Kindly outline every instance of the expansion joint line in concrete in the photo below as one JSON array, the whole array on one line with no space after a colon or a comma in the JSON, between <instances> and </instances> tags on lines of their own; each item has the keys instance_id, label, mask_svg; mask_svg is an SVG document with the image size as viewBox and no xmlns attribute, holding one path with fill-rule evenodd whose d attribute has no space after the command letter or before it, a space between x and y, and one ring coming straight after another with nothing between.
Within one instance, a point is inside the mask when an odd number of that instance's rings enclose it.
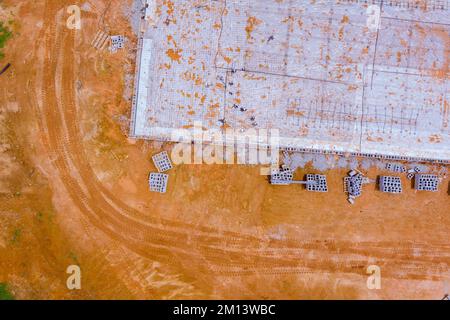
<instances>
[{"instance_id":1,"label":"expansion joint line in concrete","mask_svg":"<svg viewBox=\"0 0 450 320\"><path fill-rule=\"evenodd\" d=\"M330 83L343 85L347 86L351 86L356 84L347 82L337 81L322 79L307 77L297 76L286 74L281 74L272 72L268 72L256 70L244 69L246 68L240 69L236 69L228 67L217 67L217 69L219 69L234 72L232 73L237 72L239 71L252 73L257 74L282 77L297 79L314 81Z\"/></svg>"},{"instance_id":2,"label":"expansion joint line in concrete","mask_svg":"<svg viewBox=\"0 0 450 320\"><path fill-rule=\"evenodd\" d=\"M214 66L217 70L217 58L221 49L221 40L223 32L224 25L223 18L225 12L227 8L227 0L224 0L224 4L221 12L221 16L220 21L221 21L220 26L220 30L217 45L217 49L216 54L214 60Z\"/></svg>"},{"instance_id":3,"label":"expansion joint line in concrete","mask_svg":"<svg viewBox=\"0 0 450 320\"><path fill-rule=\"evenodd\" d=\"M380 29L380 25L383 18L383 0L381 0L380 5L380 15L378 24L377 28L377 32L376 36L375 45L372 63L372 68L371 81L370 86L371 84L371 89L373 89L373 84L375 64L377 54L377 50L379 37Z\"/></svg>"}]
</instances>

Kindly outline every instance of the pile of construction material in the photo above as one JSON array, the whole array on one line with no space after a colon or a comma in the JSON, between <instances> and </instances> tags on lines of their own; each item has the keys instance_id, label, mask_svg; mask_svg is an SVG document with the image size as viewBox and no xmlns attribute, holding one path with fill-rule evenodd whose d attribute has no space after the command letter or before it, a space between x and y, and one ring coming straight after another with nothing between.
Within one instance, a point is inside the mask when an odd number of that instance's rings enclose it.
<instances>
[{"instance_id":1,"label":"pile of construction material","mask_svg":"<svg viewBox=\"0 0 450 320\"><path fill-rule=\"evenodd\" d=\"M167 152L165 151L158 154L157 154L152 157L153 162L158 171L157 173L153 172L149 174L149 183L150 191L162 193L166 193L169 175L164 173L174 168Z\"/></svg>"},{"instance_id":2,"label":"pile of construction material","mask_svg":"<svg viewBox=\"0 0 450 320\"><path fill-rule=\"evenodd\" d=\"M387 163L386 165L386 169L392 172L401 173L405 173L407 170L405 166L397 163Z\"/></svg>"},{"instance_id":3,"label":"pile of construction material","mask_svg":"<svg viewBox=\"0 0 450 320\"><path fill-rule=\"evenodd\" d=\"M363 175L363 173L355 169L349 172L347 177L344 178L344 192L348 194L348 201L350 204L354 204L356 198L360 197L362 194L362 190L363 184L366 184L373 183L373 181Z\"/></svg>"},{"instance_id":4,"label":"pile of construction material","mask_svg":"<svg viewBox=\"0 0 450 320\"><path fill-rule=\"evenodd\" d=\"M103 51L108 45L109 43L109 50L111 53L115 53L119 50L124 48L126 39L123 35L116 35L110 36L108 32L102 30L98 30L94 38L91 43L91 44L96 50Z\"/></svg>"},{"instance_id":5,"label":"pile of construction material","mask_svg":"<svg viewBox=\"0 0 450 320\"><path fill-rule=\"evenodd\" d=\"M300 184L305 185L306 190L316 192L328 192L326 176L317 174L307 174L305 181L294 180L294 172L291 168L293 164L290 154L286 151L283 152L284 160L284 164L279 168L272 171L269 180L272 185L283 185ZM441 180L438 175L424 173L425 169L416 164L410 166L399 163L387 163L385 169L394 173L401 174L406 174L409 180L414 179L414 189L418 191L425 191L434 192L438 191L438 187ZM344 191L347 195L348 202L353 205L356 199L362 196L363 189L364 184L376 183L377 180L366 177L362 172L357 169L352 169L343 180L344 184ZM403 194L403 187L401 177L393 175L382 175L378 177L378 188L380 192L391 194Z\"/></svg>"},{"instance_id":6,"label":"pile of construction material","mask_svg":"<svg viewBox=\"0 0 450 320\"><path fill-rule=\"evenodd\" d=\"M414 178L415 174L421 173L422 171L421 167L416 166L412 168L409 169L404 165L396 163L387 163L385 167L386 169L387 170L396 173L406 173L409 180L411 180Z\"/></svg>"},{"instance_id":7,"label":"pile of construction material","mask_svg":"<svg viewBox=\"0 0 450 320\"><path fill-rule=\"evenodd\" d=\"M125 41L125 37L122 35L115 35L110 37L110 52L113 53L117 52L119 49L123 49L124 47Z\"/></svg>"},{"instance_id":8,"label":"pile of construction material","mask_svg":"<svg viewBox=\"0 0 450 320\"><path fill-rule=\"evenodd\" d=\"M398 194L402 193L402 183L400 177L392 176L380 176L379 183L379 188L381 192L394 194Z\"/></svg>"},{"instance_id":9,"label":"pile of construction material","mask_svg":"<svg viewBox=\"0 0 450 320\"><path fill-rule=\"evenodd\" d=\"M407 169L404 165L391 163L386 164L386 169L394 172L407 174L407 179L410 180L415 179L414 189L418 191L429 191L434 192L438 191L438 187L440 180L437 175L423 173L421 168L417 166ZM380 190L384 192L395 193L401 193L401 182L399 177L380 177Z\"/></svg>"},{"instance_id":10,"label":"pile of construction material","mask_svg":"<svg viewBox=\"0 0 450 320\"><path fill-rule=\"evenodd\" d=\"M167 190L168 176L167 174L159 173L150 173L149 180L150 191L154 192L165 193L166 193Z\"/></svg>"},{"instance_id":11,"label":"pile of construction material","mask_svg":"<svg viewBox=\"0 0 450 320\"><path fill-rule=\"evenodd\" d=\"M270 178L270 183L273 185L283 185L298 184L305 185L307 191L318 192L328 192L327 180L325 175L315 174L307 174L305 181L292 180L294 174L288 165L283 165L277 170L272 171Z\"/></svg>"},{"instance_id":12,"label":"pile of construction material","mask_svg":"<svg viewBox=\"0 0 450 320\"><path fill-rule=\"evenodd\" d=\"M421 169L419 167L415 167L413 168L408 170L407 173L407 177L410 181L411 180L414 178L416 174L421 173Z\"/></svg>"},{"instance_id":13,"label":"pile of construction material","mask_svg":"<svg viewBox=\"0 0 450 320\"><path fill-rule=\"evenodd\" d=\"M306 189L307 191L318 192L328 192L328 187L326 177L325 175L313 174L308 174L306 178Z\"/></svg>"},{"instance_id":14,"label":"pile of construction material","mask_svg":"<svg viewBox=\"0 0 450 320\"><path fill-rule=\"evenodd\" d=\"M290 167L286 165L281 165L280 169L272 171L270 178L270 183L273 185L290 185L293 181L293 172L290 168Z\"/></svg>"},{"instance_id":15,"label":"pile of construction material","mask_svg":"<svg viewBox=\"0 0 450 320\"><path fill-rule=\"evenodd\" d=\"M434 192L438 191L438 186L440 181L438 176L437 175L427 174L416 174L415 177L415 190L420 191L429 191Z\"/></svg>"}]
</instances>

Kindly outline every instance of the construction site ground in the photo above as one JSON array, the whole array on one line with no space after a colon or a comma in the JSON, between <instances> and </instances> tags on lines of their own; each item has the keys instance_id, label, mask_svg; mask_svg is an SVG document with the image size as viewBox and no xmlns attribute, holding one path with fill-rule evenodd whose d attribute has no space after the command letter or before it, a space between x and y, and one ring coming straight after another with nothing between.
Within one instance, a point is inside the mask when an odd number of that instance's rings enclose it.
<instances>
[{"instance_id":1,"label":"construction site ground","mask_svg":"<svg viewBox=\"0 0 450 320\"><path fill-rule=\"evenodd\" d=\"M258 166L180 165L171 170L167 194L149 193L147 180L149 172L155 170L149 158L161 150L171 151L171 145L128 139L128 132L131 107L129 85L134 73L136 39L129 20L131 1L4 0L1 5L1 19L12 19L14 37L6 46L4 63L11 62L12 66L0 79L0 283L6 283L14 296L20 299L292 299L402 299L441 299L450 280L450 245L448 241L450 222L449 179L443 173L439 193L416 193L403 174L404 194L393 196L376 191L376 185L368 185L354 206L349 205L342 190L342 178L348 173L346 168L326 170L330 192L325 194L308 193L300 186L275 187L270 185ZM126 49L113 54L92 49L91 42L97 31L109 27L110 34L124 34L129 40ZM67 7L75 3L83 8L81 30L66 29ZM82 272L82 290L68 290L66 267L79 264ZM382 285L381 290L368 290L366 269L370 264L381 267ZM372 178L386 172L373 165L366 174ZM314 170L310 164L296 171L299 177ZM444 167L429 167L434 172L446 172Z\"/></svg>"}]
</instances>

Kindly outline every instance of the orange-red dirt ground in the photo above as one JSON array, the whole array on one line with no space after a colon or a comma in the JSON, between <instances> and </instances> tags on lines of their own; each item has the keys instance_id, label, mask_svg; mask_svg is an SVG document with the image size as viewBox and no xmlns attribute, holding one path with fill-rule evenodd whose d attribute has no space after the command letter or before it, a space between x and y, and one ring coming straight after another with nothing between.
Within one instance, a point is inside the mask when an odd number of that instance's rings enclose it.
<instances>
[{"instance_id":1,"label":"orange-red dirt ground","mask_svg":"<svg viewBox=\"0 0 450 320\"><path fill-rule=\"evenodd\" d=\"M133 74L135 53L132 49L136 41L125 13L126 1L89 0L90 12L82 12L82 30L70 30L65 27L68 6L85 2L57 0L6 0L1 3L1 21L15 20L12 26L14 37L7 44L1 65L11 62L12 66L0 79L0 283L6 283L17 299L313 299L420 299L441 299L450 280L450 204L448 192L449 178L445 177L438 194L418 193L408 186L402 195L390 196L376 191L374 185L365 188L363 195L353 207L349 205L342 190L342 179L347 170L335 169L327 172L330 189L328 194L307 193L298 186L282 187L270 186L257 167L241 166L179 165L171 172L168 193L164 195L150 193L147 184L148 173L154 169L149 157L162 149L170 151L170 145L127 139L131 103L123 98L126 87L125 75ZM89 45L98 29L109 27L112 34L125 34L130 40L128 49L114 55L96 50ZM80 265L82 274L82 289L70 291L66 286L66 268L73 264ZM368 290L366 269L370 264L381 267L382 287L378 290ZM367 172L371 179L383 172L374 167Z\"/></svg>"}]
</instances>

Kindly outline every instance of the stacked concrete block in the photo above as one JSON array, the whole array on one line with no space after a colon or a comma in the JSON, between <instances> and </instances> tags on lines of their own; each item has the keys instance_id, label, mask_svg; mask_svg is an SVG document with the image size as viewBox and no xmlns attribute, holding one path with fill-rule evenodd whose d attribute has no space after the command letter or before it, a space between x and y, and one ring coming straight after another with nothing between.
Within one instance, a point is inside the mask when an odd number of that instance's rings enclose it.
<instances>
[{"instance_id":1,"label":"stacked concrete block","mask_svg":"<svg viewBox=\"0 0 450 320\"><path fill-rule=\"evenodd\" d=\"M392 163L387 163L386 165L386 169L393 172L400 173L405 173L407 171L406 167L400 164Z\"/></svg>"},{"instance_id":2,"label":"stacked concrete block","mask_svg":"<svg viewBox=\"0 0 450 320\"><path fill-rule=\"evenodd\" d=\"M150 190L154 192L165 193L167 188L168 179L168 175L163 173L173 168L173 167L168 154L166 151L160 153L153 156L152 157L155 166L159 172L157 173L150 173L149 182Z\"/></svg>"},{"instance_id":3,"label":"stacked concrete block","mask_svg":"<svg viewBox=\"0 0 450 320\"><path fill-rule=\"evenodd\" d=\"M388 176L381 176L380 178L379 185L380 191L387 193L391 193L396 194L402 193L402 185L400 177Z\"/></svg>"},{"instance_id":4,"label":"stacked concrete block","mask_svg":"<svg viewBox=\"0 0 450 320\"><path fill-rule=\"evenodd\" d=\"M149 179L149 183L150 191L154 192L165 193L167 189L168 177L170 177L166 174L160 173L150 173Z\"/></svg>"},{"instance_id":5,"label":"stacked concrete block","mask_svg":"<svg viewBox=\"0 0 450 320\"><path fill-rule=\"evenodd\" d=\"M348 197L347 199L349 203L353 205L355 203L355 199L362 195L362 189L363 185L375 182L363 175L363 173L356 169L354 169L348 173L348 176L344 178L344 192L347 193Z\"/></svg>"},{"instance_id":6,"label":"stacked concrete block","mask_svg":"<svg viewBox=\"0 0 450 320\"><path fill-rule=\"evenodd\" d=\"M327 180L325 175L312 174L308 174L306 178L306 188L308 191L319 192L328 192Z\"/></svg>"},{"instance_id":7,"label":"stacked concrete block","mask_svg":"<svg viewBox=\"0 0 450 320\"><path fill-rule=\"evenodd\" d=\"M113 53L120 49L123 49L124 47L125 40L124 36L120 35L110 36L111 43L110 47L110 51Z\"/></svg>"},{"instance_id":8,"label":"stacked concrete block","mask_svg":"<svg viewBox=\"0 0 450 320\"><path fill-rule=\"evenodd\" d=\"M272 172L271 176L270 177L270 183L274 185L288 185L292 183L293 179L293 172L290 168L286 166L282 166L278 171Z\"/></svg>"},{"instance_id":9,"label":"stacked concrete block","mask_svg":"<svg viewBox=\"0 0 450 320\"><path fill-rule=\"evenodd\" d=\"M437 175L427 174L416 174L415 177L415 189L421 191L430 191L434 192L438 191L438 189L439 179Z\"/></svg>"},{"instance_id":10,"label":"stacked concrete block","mask_svg":"<svg viewBox=\"0 0 450 320\"><path fill-rule=\"evenodd\" d=\"M349 192L349 189L351 189L351 177L347 177L349 176L345 177L344 178L344 192L347 193Z\"/></svg>"},{"instance_id":11,"label":"stacked concrete block","mask_svg":"<svg viewBox=\"0 0 450 320\"><path fill-rule=\"evenodd\" d=\"M346 177L344 178L344 182L346 186L344 190L351 196L353 197L357 197L361 196L362 192L363 179L363 175L358 173L358 174L351 176Z\"/></svg>"},{"instance_id":12,"label":"stacked concrete block","mask_svg":"<svg viewBox=\"0 0 450 320\"><path fill-rule=\"evenodd\" d=\"M165 151L162 152L153 156L152 159L157 169L160 173L163 172L165 172L173 168L173 167L167 152Z\"/></svg>"}]
</instances>

